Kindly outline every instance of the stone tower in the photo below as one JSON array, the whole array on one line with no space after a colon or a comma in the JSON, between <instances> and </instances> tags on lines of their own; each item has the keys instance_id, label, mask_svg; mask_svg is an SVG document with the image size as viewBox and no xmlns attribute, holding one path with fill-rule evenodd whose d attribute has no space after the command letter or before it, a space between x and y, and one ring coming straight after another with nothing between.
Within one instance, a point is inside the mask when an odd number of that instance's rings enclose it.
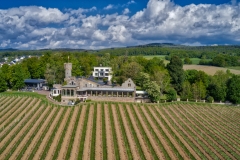
<instances>
[{"instance_id":1,"label":"stone tower","mask_svg":"<svg viewBox=\"0 0 240 160\"><path fill-rule=\"evenodd\" d=\"M65 78L67 78L71 77L72 63L64 63L65 74Z\"/></svg>"}]
</instances>

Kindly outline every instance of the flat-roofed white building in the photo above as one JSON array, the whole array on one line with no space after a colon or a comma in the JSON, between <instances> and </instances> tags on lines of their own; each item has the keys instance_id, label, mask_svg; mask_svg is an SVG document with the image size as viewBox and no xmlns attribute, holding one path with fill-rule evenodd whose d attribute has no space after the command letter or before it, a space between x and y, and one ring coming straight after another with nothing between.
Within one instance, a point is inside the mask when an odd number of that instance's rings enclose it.
<instances>
[{"instance_id":1,"label":"flat-roofed white building","mask_svg":"<svg viewBox=\"0 0 240 160\"><path fill-rule=\"evenodd\" d=\"M94 72L93 70L92 76L95 78L101 79L106 78L109 80L107 81L111 81L112 77L112 73L111 75L112 71L112 68L110 67L94 67Z\"/></svg>"}]
</instances>

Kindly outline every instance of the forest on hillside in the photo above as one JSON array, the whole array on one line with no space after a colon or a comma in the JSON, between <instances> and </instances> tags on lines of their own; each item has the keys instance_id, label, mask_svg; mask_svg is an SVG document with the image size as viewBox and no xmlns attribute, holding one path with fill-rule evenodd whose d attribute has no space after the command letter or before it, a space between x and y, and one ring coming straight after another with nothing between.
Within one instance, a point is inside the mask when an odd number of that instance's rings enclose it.
<instances>
[{"instance_id":1,"label":"forest on hillside","mask_svg":"<svg viewBox=\"0 0 240 160\"><path fill-rule=\"evenodd\" d=\"M0 50L0 62L5 62L4 57L10 57L9 61L17 57L26 56L40 56L46 53L67 53L78 54L88 53L93 54L97 56L102 56L106 53L110 53L111 57L118 56L137 56L160 55L164 55L166 60L170 60L172 56L176 55L181 58L199 58L201 59L199 63L201 65L210 65L222 67L231 66L240 66L240 46L200 46L186 46L170 44L160 44L156 43L158 44L153 44L137 46L117 48L111 48L99 50L95 50L73 49L64 48L54 49L30 50L25 51L23 50L15 50L11 49L7 50Z\"/></svg>"}]
</instances>

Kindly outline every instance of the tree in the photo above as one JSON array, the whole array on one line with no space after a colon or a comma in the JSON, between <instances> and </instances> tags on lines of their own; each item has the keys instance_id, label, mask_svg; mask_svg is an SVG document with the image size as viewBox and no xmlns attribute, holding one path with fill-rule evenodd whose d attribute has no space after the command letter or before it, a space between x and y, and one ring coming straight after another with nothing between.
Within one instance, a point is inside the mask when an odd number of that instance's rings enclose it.
<instances>
[{"instance_id":1,"label":"tree","mask_svg":"<svg viewBox=\"0 0 240 160\"><path fill-rule=\"evenodd\" d=\"M175 101L177 99L177 95L176 91L172 88L170 88L167 92L166 97L167 101Z\"/></svg>"},{"instance_id":2,"label":"tree","mask_svg":"<svg viewBox=\"0 0 240 160\"><path fill-rule=\"evenodd\" d=\"M167 70L160 67L159 68L159 69L153 71L153 75L151 76L151 80L156 82L159 85L160 89L160 96L162 96L165 91L166 93L166 91L170 84L171 79L169 74Z\"/></svg>"},{"instance_id":3,"label":"tree","mask_svg":"<svg viewBox=\"0 0 240 160\"><path fill-rule=\"evenodd\" d=\"M24 80L25 78L24 71L21 66L20 64L16 64L18 65L14 65L13 68L13 72L11 80L12 85L12 89L17 90L23 88L25 85Z\"/></svg>"},{"instance_id":4,"label":"tree","mask_svg":"<svg viewBox=\"0 0 240 160\"><path fill-rule=\"evenodd\" d=\"M99 65L102 64L102 66L107 66L105 67L110 66L110 54L108 53L104 53L102 57L100 58Z\"/></svg>"},{"instance_id":5,"label":"tree","mask_svg":"<svg viewBox=\"0 0 240 160\"><path fill-rule=\"evenodd\" d=\"M156 82L150 80L150 78L149 74L142 72L140 72L139 75L139 80L141 81L137 81L140 83L138 83L140 87L141 86L148 94L148 95L152 102L156 102L160 100L160 88L157 84Z\"/></svg>"},{"instance_id":6,"label":"tree","mask_svg":"<svg viewBox=\"0 0 240 160\"><path fill-rule=\"evenodd\" d=\"M227 90L228 99L235 104L240 104L240 76L238 75L233 75L233 77L228 81L227 85L228 91Z\"/></svg>"},{"instance_id":7,"label":"tree","mask_svg":"<svg viewBox=\"0 0 240 160\"><path fill-rule=\"evenodd\" d=\"M43 75L43 70L40 65L40 62L38 57L30 57L32 58L25 59L22 64L27 67L28 72L29 71L30 75L29 79L31 77L33 79L38 79L42 77Z\"/></svg>"},{"instance_id":8,"label":"tree","mask_svg":"<svg viewBox=\"0 0 240 160\"><path fill-rule=\"evenodd\" d=\"M143 86L145 90L148 94L148 95L152 102L156 102L160 100L160 88L157 84L156 82L152 81L147 81Z\"/></svg>"},{"instance_id":9,"label":"tree","mask_svg":"<svg viewBox=\"0 0 240 160\"><path fill-rule=\"evenodd\" d=\"M192 84L192 91L194 99L197 99L195 100L199 99L200 100L205 98L206 96L206 88L201 80L199 81L195 82L197 83Z\"/></svg>"},{"instance_id":10,"label":"tree","mask_svg":"<svg viewBox=\"0 0 240 160\"><path fill-rule=\"evenodd\" d=\"M148 61L146 67L147 68L145 68L148 73L153 74L157 67L158 68L164 68L165 67L164 62L161 58L153 57L155 58L153 58L149 60Z\"/></svg>"},{"instance_id":11,"label":"tree","mask_svg":"<svg viewBox=\"0 0 240 160\"><path fill-rule=\"evenodd\" d=\"M169 64L167 66L168 71L172 81L171 82L174 88L178 93L182 90L182 86L185 78L185 74L184 73L182 60L177 56L172 56L172 57Z\"/></svg>"},{"instance_id":12,"label":"tree","mask_svg":"<svg viewBox=\"0 0 240 160\"><path fill-rule=\"evenodd\" d=\"M227 94L227 82L229 79L231 75L230 73L225 73L222 71L217 71L213 77L212 76L211 81L208 87L208 91L211 96L216 100L219 101L225 101Z\"/></svg>"},{"instance_id":13,"label":"tree","mask_svg":"<svg viewBox=\"0 0 240 160\"><path fill-rule=\"evenodd\" d=\"M2 73L2 77L5 81L7 83L7 87L9 88L12 88L11 82L12 74L12 69L8 64L4 64L1 69Z\"/></svg>"},{"instance_id":14,"label":"tree","mask_svg":"<svg viewBox=\"0 0 240 160\"><path fill-rule=\"evenodd\" d=\"M180 95L181 95L181 99L186 100L187 99L191 99L193 95L192 92L191 87L191 83L190 85L189 81L184 81L183 85L183 89Z\"/></svg>"},{"instance_id":15,"label":"tree","mask_svg":"<svg viewBox=\"0 0 240 160\"><path fill-rule=\"evenodd\" d=\"M6 91L8 87L7 88L7 83L4 78L0 78L0 92L2 92ZM0 72L0 77L3 77L4 76L3 73Z\"/></svg>"},{"instance_id":16,"label":"tree","mask_svg":"<svg viewBox=\"0 0 240 160\"><path fill-rule=\"evenodd\" d=\"M212 63L214 66L224 67L227 66L224 55L221 54L217 55L217 56L213 58Z\"/></svg>"},{"instance_id":17,"label":"tree","mask_svg":"<svg viewBox=\"0 0 240 160\"><path fill-rule=\"evenodd\" d=\"M192 64L192 62L189 57L186 57L184 60L184 64Z\"/></svg>"},{"instance_id":18,"label":"tree","mask_svg":"<svg viewBox=\"0 0 240 160\"><path fill-rule=\"evenodd\" d=\"M49 87L52 87L55 82L56 78L56 67L52 66L49 64L47 64L47 65L44 76L45 76L45 78L47 81Z\"/></svg>"},{"instance_id":19,"label":"tree","mask_svg":"<svg viewBox=\"0 0 240 160\"><path fill-rule=\"evenodd\" d=\"M148 82L149 80L150 82L150 78L149 74L142 72L140 72L138 77L136 81L137 83L136 84L142 88L144 87L144 84Z\"/></svg>"},{"instance_id":20,"label":"tree","mask_svg":"<svg viewBox=\"0 0 240 160\"><path fill-rule=\"evenodd\" d=\"M125 64L122 68L122 77L123 75L126 79L128 78L132 78L130 79L136 80L136 79L139 74L143 69L143 67L139 64L136 62L133 62Z\"/></svg>"}]
</instances>

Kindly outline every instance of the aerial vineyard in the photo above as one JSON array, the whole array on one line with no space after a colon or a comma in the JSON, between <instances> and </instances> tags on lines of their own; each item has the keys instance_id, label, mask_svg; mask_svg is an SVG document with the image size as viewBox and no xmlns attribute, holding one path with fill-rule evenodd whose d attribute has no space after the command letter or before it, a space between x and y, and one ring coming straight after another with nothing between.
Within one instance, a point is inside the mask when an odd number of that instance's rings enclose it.
<instances>
[{"instance_id":1,"label":"aerial vineyard","mask_svg":"<svg viewBox=\"0 0 240 160\"><path fill-rule=\"evenodd\" d=\"M59 106L49 103L45 100L38 97L28 96L7 95L1 94L0 99L0 160L11 159L144 159L236 159L240 159L240 107L215 105L209 104L183 103L149 104L131 103L97 102L83 103L76 106Z\"/></svg>"}]
</instances>

